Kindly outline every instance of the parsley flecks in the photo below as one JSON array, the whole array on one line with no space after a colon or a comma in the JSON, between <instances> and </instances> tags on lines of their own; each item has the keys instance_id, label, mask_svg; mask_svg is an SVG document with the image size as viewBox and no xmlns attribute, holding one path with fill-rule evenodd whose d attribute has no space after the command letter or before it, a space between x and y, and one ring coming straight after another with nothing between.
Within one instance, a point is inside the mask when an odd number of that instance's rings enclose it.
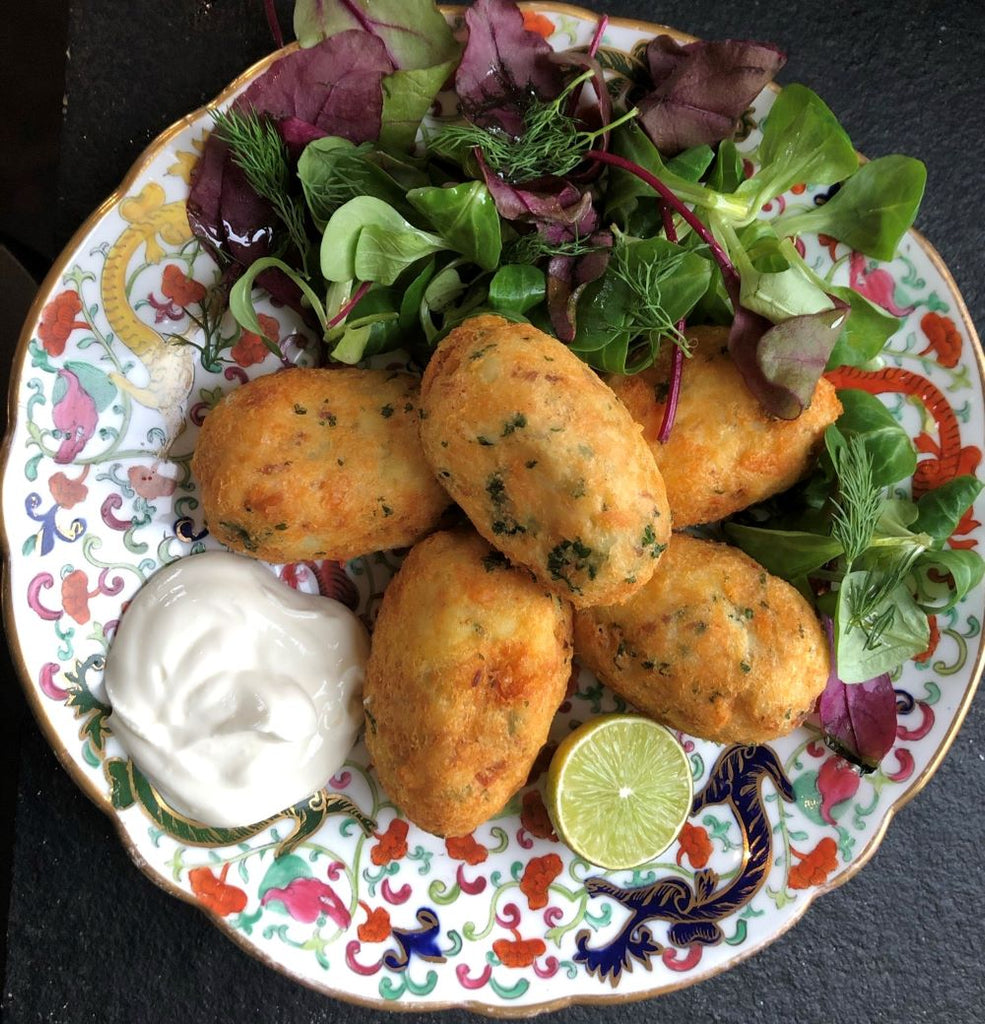
<instances>
[{"instance_id":1,"label":"parsley flecks","mask_svg":"<svg viewBox=\"0 0 985 1024\"><path fill-rule=\"evenodd\" d=\"M565 582L571 592L581 594L582 590L575 580L580 576L586 576L590 580L595 580L599 568L605 557L586 545L579 536L573 539L565 539L560 542L548 553L546 567L553 580Z\"/></svg>"},{"instance_id":2,"label":"parsley flecks","mask_svg":"<svg viewBox=\"0 0 985 1024\"><path fill-rule=\"evenodd\" d=\"M527 419L523 413L517 412L510 419L505 422L500 436L505 437L509 436L517 430L526 427L527 423Z\"/></svg>"},{"instance_id":3,"label":"parsley flecks","mask_svg":"<svg viewBox=\"0 0 985 1024\"><path fill-rule=\"evenodd\" d=\"M651 557L655 559L659 557L666 549L667 545L658 542L652 524L647 524L641 535L640 544L643 551L649 548Z\"/></svg>"},{"instance_id":4,"label":"parsley flecks","mask_svg":"<svg viewBox=\"0 0 985 1024\"><path fill-rule=\"evenodd\" d=\"M511 516L507 516L493 520L491 524L491 528L494 535L502 535L513 536L522 533L526 533L526 527L520 524Z\"/></svg>"},{"instance_id":5,"label":"parsley flecks","mask_svg":"<svg viewBox=\"0 0 985 1024\"><path fill-rule=\"evenodd\" d=\"M504 569L509 567L509 563L505 555L497 551L493 551L482 558L482 562L483 566L487 572L492 572L498 569Z\"/></svg>"},{"instance_id":6,"label":"parsley flecks","mask_svg":"<svg viewBox=\"0 0 985 1024\"><path fill-rule=\"evenodd\" d=\"M507 500L504 481L500 473L496 472L487 479L486 490L494 506L502 506Z\"/></svg>"},{"instance_id":7,"label":"parsley flecks","mask_svg":"<svg viewBox=\"0 0 985 1024\"><path fill-rule=\"evenodd\" d=\"M380 408L380 414L385 418L389 418L394 414L394 409L391 404L387 404Z\"/></svg>"}]
</instances>

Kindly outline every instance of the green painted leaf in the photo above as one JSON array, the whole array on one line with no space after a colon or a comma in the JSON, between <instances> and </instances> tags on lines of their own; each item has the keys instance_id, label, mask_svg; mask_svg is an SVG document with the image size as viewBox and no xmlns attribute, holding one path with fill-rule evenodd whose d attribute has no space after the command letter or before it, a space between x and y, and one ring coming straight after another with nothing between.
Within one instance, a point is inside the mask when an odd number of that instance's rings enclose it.
<instances>
[{"instance_id":1,"label":"green painted leaf","mask_svg":"<svg viewBox=\"0 0 985 1024\"><path fill-rule=\"evenodd\" d=\"M115 399L118 393L118 389L105 372L96 366L78 361L67 361L64 367L76 375L84 391L88 393L95 403L97 410L101 412L108 408Z\"/></svg>"}]
</instances>

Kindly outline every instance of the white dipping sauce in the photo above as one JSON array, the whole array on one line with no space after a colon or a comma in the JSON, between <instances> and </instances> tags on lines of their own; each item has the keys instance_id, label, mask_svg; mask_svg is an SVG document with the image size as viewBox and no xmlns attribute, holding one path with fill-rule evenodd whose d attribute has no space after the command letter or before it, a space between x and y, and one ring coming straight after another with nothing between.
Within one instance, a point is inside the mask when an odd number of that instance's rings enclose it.
<instances>
[{"instance_id":1,"label":"white dipping sauce","mask_svg":"<svg viewBox=\"0 0 985 1024\"><path fill-rule=\"evenodd\" d=\"M250 825L290 806L321 788L344 762L362 724L361 694L369 650L368 634L354 614L338 601L293 591L258 562L225 552L211 552L183 558L159 570L139 591L124 614L106 660L105 689L113 710L108 725L138 766L174 808L206 824L220 826Z\"/></svg>"}]
</instances>

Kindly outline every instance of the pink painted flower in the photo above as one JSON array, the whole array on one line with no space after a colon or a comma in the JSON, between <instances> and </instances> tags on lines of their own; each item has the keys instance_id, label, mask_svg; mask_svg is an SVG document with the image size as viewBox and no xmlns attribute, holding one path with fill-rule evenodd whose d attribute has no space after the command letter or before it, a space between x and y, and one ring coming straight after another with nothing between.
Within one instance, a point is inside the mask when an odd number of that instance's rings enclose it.
<instances>
[{"instance_id":1,"label":"pink painted flower","mask_svg":"<svg viewBox=\"0 0 985 1024\"><path fill-rule=\"evenodd\" d=\"M176 480L161 474L152 466L133 466L128 471L128 477L131 485L137 494L148 500L153 500L158 498L172 495L176 488Z\"/></svg>"},{"instance_id":2,"label":"pink painted flower","mask_svg":"<svg viewBox=\"0 0 985 1024\"><path fill-rule=\"evenodd\" d=\"M345 929L350 925L351 917L348 910L328 883L312 877L301 877L293 879L285 888L268 888L261 898L261 904L265 906L275 900L281 902L293 919L304 923L314 923L321 915L328 915L341 929Z\"/></svg>"},{"instance_id":3,"label":"pink painted flower","mask_svg":"<svg viewBox=\"0 0 985 1024\"><path fill-rule=\"evenodd\" d=\"M53 422L62 439L54 458L57 464L71 463L94 434L98 421L98 415L95 403L92 398L82 387L77 375L69 370L63 369L58 371L54 393L56 397L52 409Z\"/></svg>"},{"instance_id":4,"label":"pink painted flower","mask_svg":"<svg viewBox=\"0 0 985 1024\"><path fill-rule=\"evenodd\" d=\"M820 814L824 821L832 825L836 824L833 814L834 808L855 796L860 784L860 772L844 758L833 754L822 765L818 774L817 784L821 799Z\"/></svg>"}]
</instances>

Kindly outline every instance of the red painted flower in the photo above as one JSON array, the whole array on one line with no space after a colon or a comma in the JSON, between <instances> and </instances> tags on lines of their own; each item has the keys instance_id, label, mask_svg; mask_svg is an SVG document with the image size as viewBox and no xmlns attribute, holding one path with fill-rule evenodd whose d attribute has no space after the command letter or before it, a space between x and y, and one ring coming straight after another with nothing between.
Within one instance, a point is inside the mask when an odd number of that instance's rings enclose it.
<instances>
[{"instance_id":1,"label":"red painted flower","mask_svg":"<svg viewBox=\"0 0 985 1024\"><path fill-rule=\"evenodd\" d=\"M556 30L555 24L548 18L542 14L528 10L523 12L523 25L526 30L534 32L546 39L550 37Z\"/></svg>"},{"instance_id":2,"label":"red painted flower","mask_svg":"<svg viewBox=\"0 0 985 1024\"><path fill-rule=\"evenodd\" d=\"M81 625L88 623L90 616L88 601L98 590L91 595L88 591L88 581L85 572L81 570L74 570L62 579L61 592L63 611Z\"/></svg>"},{"instance_id":3,"label":"red painted flower","mask_svg":"<svg viewBox=\"0 0 985 1024\"><path fill-rule=\"evenodd\" d=\"M202 302L206 294L206 288L200 283L188 276L181 268L176 265L170 264L164 267L161 289L162 293L180 307L186 307Z\"/></svg>"},{"instance_id":4,"label":"red painted flower","mask_svg":"<svg viewBox=\"0 0 985 1024\"><path fill-rule=\"evenodd\" d=\"M484 845L477 842L471 833L462 837L452 837L445 840L446 850L451 857L474 866L485 861L488 856L488 848Z\"/></svg>"},{"instance_id":5,"label":"red painted flower","mask_svg":"<svg viewBox=\"0 0 985 1024\"><path fill-rule=\"evenodd\" d=\"M76 329L85 329L89 326L85 322L76 319L82 308L82 302L77 292L68 290L60 293L50 302L44 306L38 330L39 337L46 352L53 356L60 356L63 352L71 332Z\"/></svg>"},{"instance_id":6,"label":"red painted flower","mask_svg":"<svg viewBox=\"0 0 985 1024\"><path fill-rule=\"evenodd\" d=\"M378 841L370 850L371 859L374 864L381 866L400 859L406 855L408 851L407 836L409 827L407 822L401 819L394 819L384 833L376 833Z\"/></svg>"},{"instance_id":7,"label":"red painted flower","mask_svg":"<svg viewBox=\"0 0 985 1024\"><path fill-rule=\"evenodd\" d=\"M933 312L928 312L921 318L920 326L928 341L928 345L919 354L924 355L934 351L938 363L947 368L953 368L959 362L962 346L962 338L953 320L949 317Z\"/></svg>"},{"instance_id":8,"label":"red painted flower","mask_svg":"<svg viewBox=\"0 0 985 1024\"><path fill-rule=\"evenodd\" d=\"M561 872L563 865L560 858L557 854L551 853L542 856L533 858L526 866L520 884L520 890L527 897L529 908L533 910L539 910L548 905L548 888Z\"/></svg>"},{"instance_id":9,"label":"red painted flower","mask_svg":"<svg viewBox=\"0 0 985 1024\"><path fill-rule=\"evenodd\" d=\"M70 509L75 505L85 500L89 490L83 482L88 472L87 466L78 478L69 478L64 472L59 471L52 475L48 482L49 490L57 504L64 509Z\"/></svg>"},{"instance_id":10,"label":"red painted flower","mask_svg":"<svg viewBox=\"0 0 985 1024\"><path fill-rule=\"evenodd\" d=\"M361 900L358 904L367 912L367 920L358 926L357 931L358 938L363 942L374 943L382 942L389 938L392 930L388 911L383 907L371 908Z\"/></svg>"},{"instance_id":11,"label":"red painted flower","mask_svg":"<svg viewBox=\"0 0 985 1024\"><path fill-rule=\"evenodd\" d=\"M823 884L831 871L837 867L837 844L832 837L823 837L814 849L806 854L800 854L793 850L791 851L800 861L790 869L789 887L793 889L803 889Z\"/></svg>"},{"instance_id":12,"label":"red painted flower","mask_svg":"<svg viewBox=\"0 0 985 1024\"><path fill-rule=\"evenodd\" d=\"M518 938L514 940L500 939L493 942L493 950L504 966L511 968L521 968L530 966L538 956L543 955L546 951L546 946L542 939L530 939L524 940Z\"/></svg>"},{"instance_id":13,"label":"red painted flower","mask_svg":"<svg viewBox=\"0 0 985 1024\"><path fill-rule=\"evenodd\" d=\"M940 639L940 630L938 624L936 615L928 615L929 635L929 641L927 649L912 659L916 662L921 663L928 661L934 655Z\"/></svg>"},{"instance_id":14,"label":"red painted flower","mask_svg":"<svg viewBox=\"0 0 985 1024\"><path fill-rule=\"evenodd\" d=\"M247 894L242 890L225 882L229 867L228 863L223 865L220 875L217 879L209 867L192 868L189 872L189 880L193 892L202 904L215 913L223 916L242 911L247 903Z\"/></svg>"},{"instance_id":15,"label":"red painted flower","mask_svg":"<svg viewBox=\"0 0 985 1024\"><path fill-rule=\"evenodd\" d=\"M557 842L558 838L554 830L541 796L539 790L530 790L523 795L520 816L524 829L537 838L547 839Z\"/></svg>"},{"instance_id":16,"label":"red painted flower","mask_svg":"<svg viewBox=\"0 0 985 1024\"><path fill-rule=\"evenodd\" d=\"M689 822L684 825L679 837L680 848L677 857L677 863L681 864L685 855L694 869L700 869L706 866L713 852L713 847L705 827L693 825Z\"/></svg>"},{"instance_id":17,"label":"red painted flower","mask_svg":"<svg viewBox=\"0 0 985 1024\"><path fill-rule=\"evenodd\" d=\"M253 332L243 330L239 339L231 350L231 355L239 366L248 367L262 362L271 351L263 337ZM277 320L265 314L258 314L258 320L264 331L266 336L276 342L280 341L280 326Z\"/></svg>"}]
</instances>

